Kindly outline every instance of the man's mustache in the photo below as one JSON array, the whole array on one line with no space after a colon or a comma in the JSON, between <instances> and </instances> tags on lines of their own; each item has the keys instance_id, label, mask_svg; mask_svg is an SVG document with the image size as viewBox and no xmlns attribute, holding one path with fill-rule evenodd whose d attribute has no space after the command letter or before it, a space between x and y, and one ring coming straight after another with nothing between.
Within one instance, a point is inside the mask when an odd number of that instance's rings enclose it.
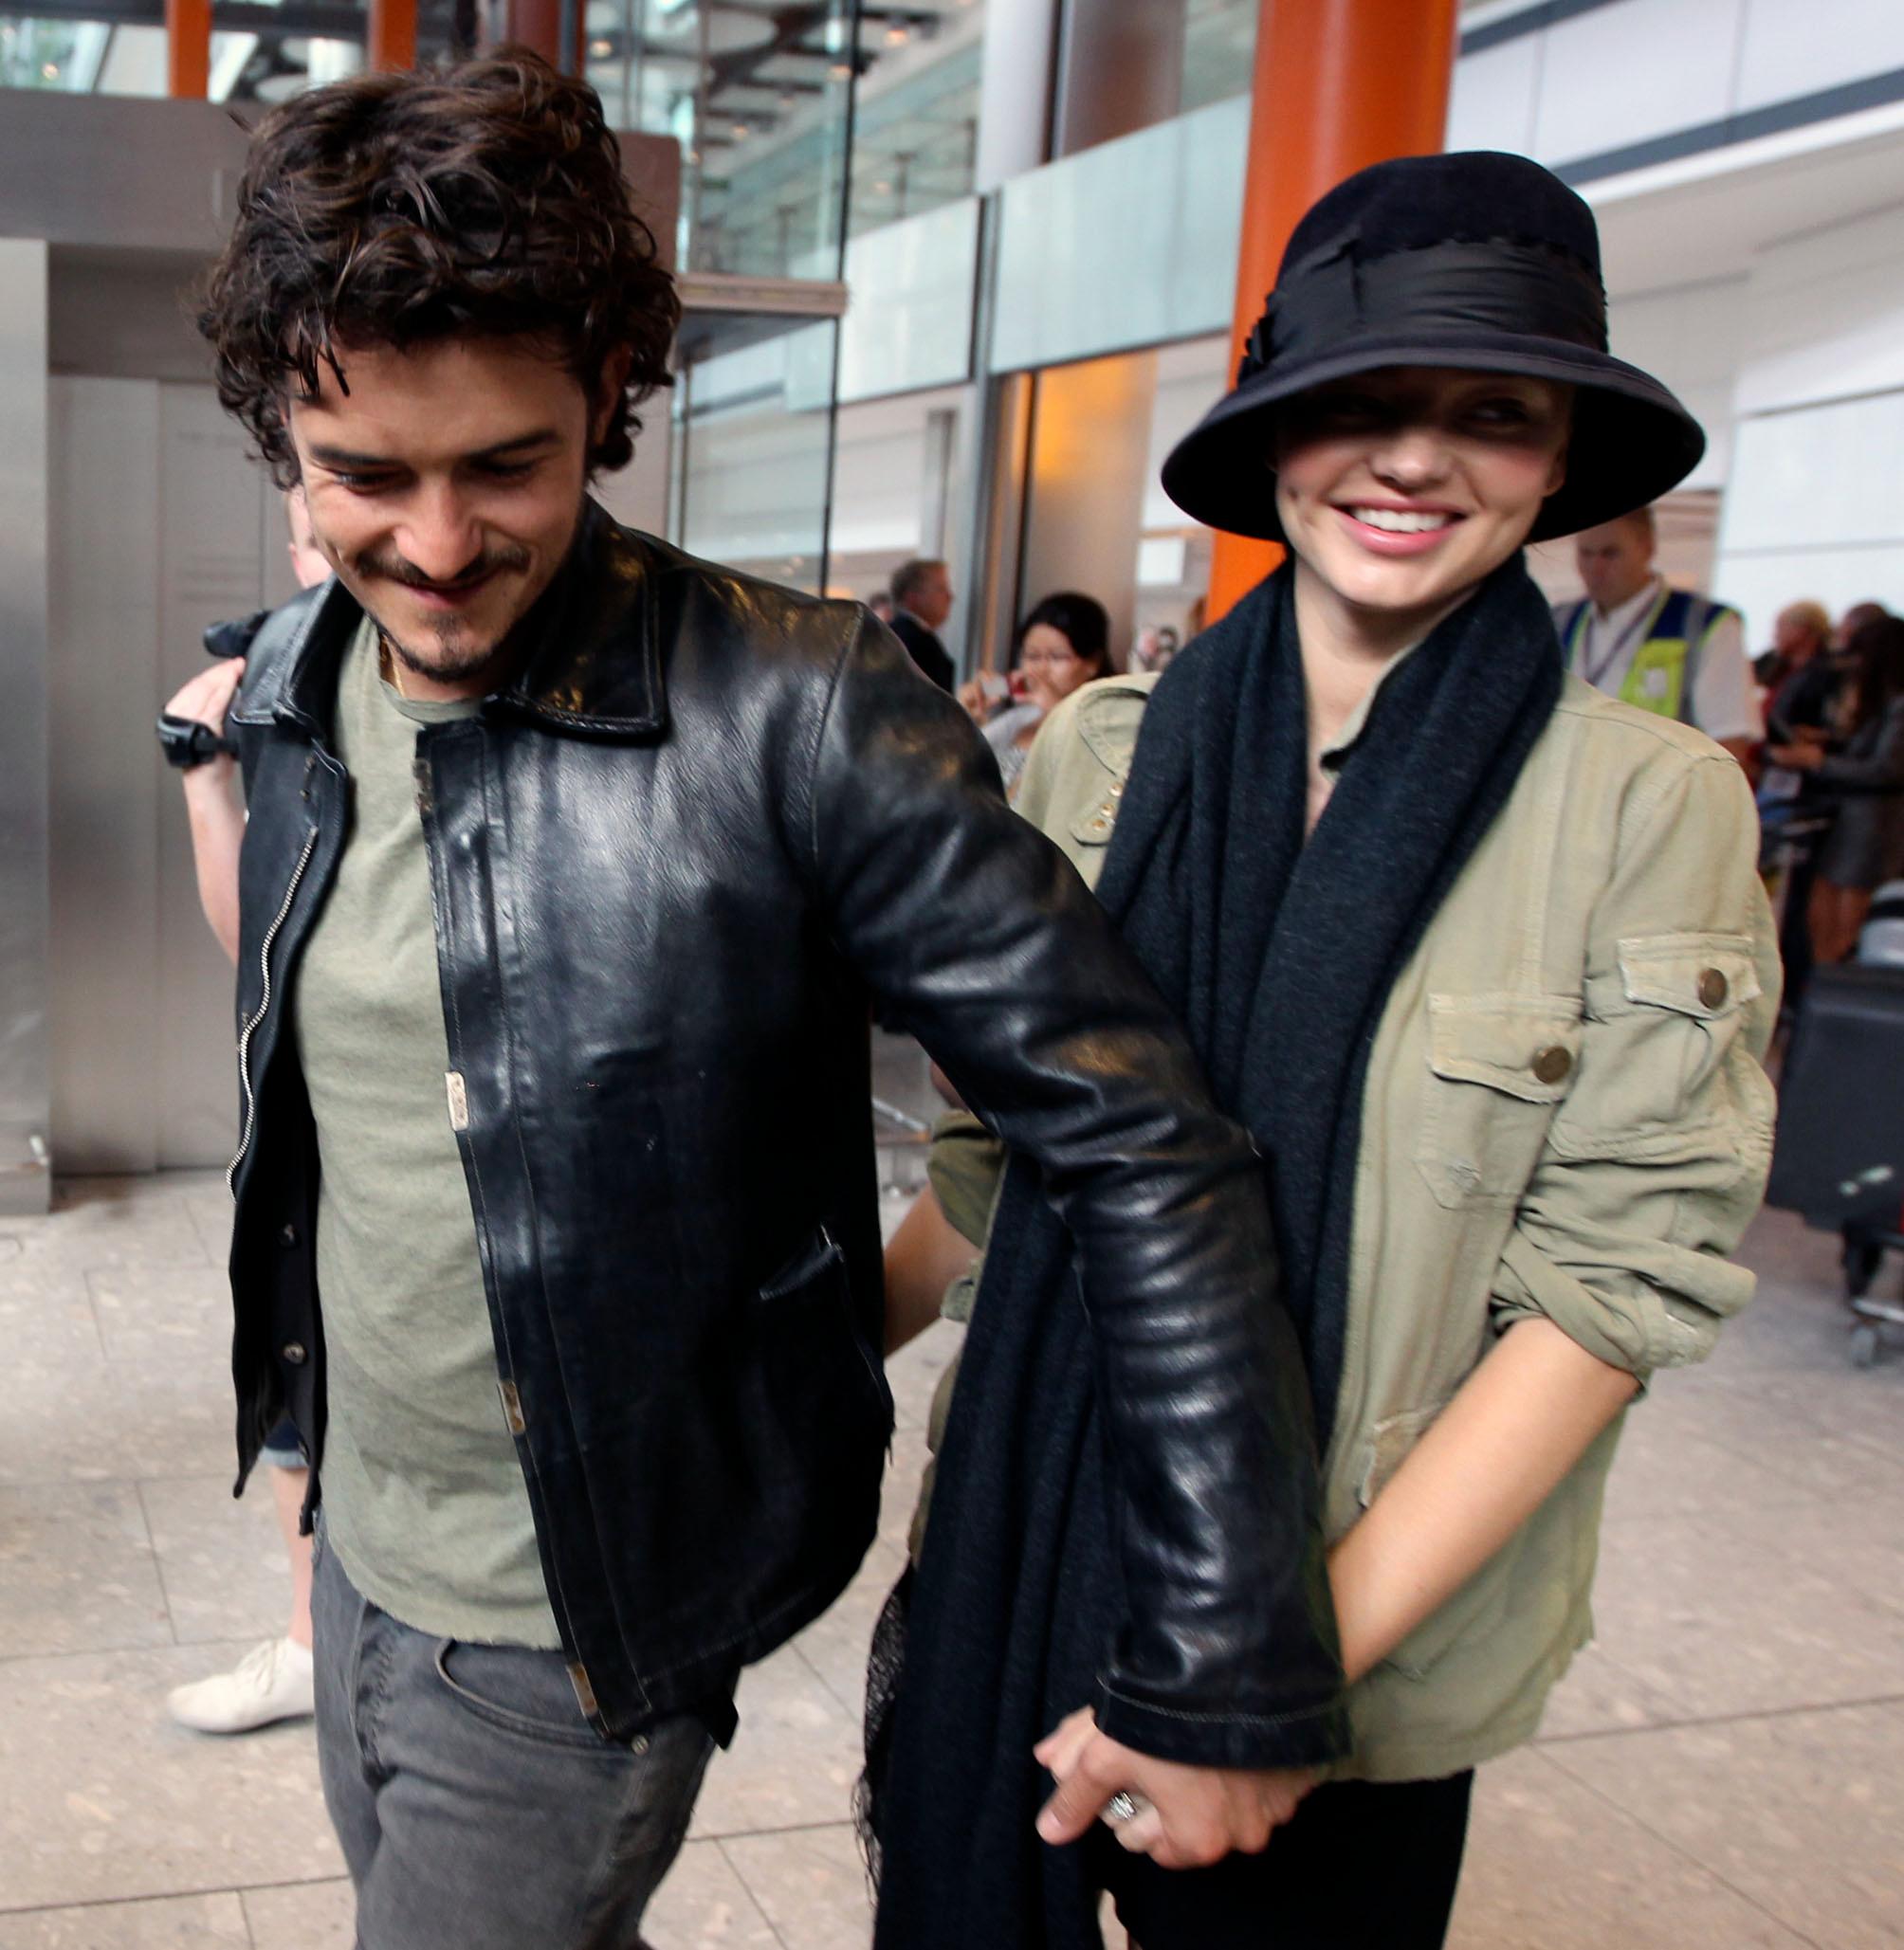
<instances>
[{"instance_id":1,"label":"man's mustache","mask_svg":"<svg viewBox=\"0 0 1904 1950\"><path fill-rule=\"evenodd\" d=\"M385 556L371 553L357 558L357 571L411 588L446 592L467 587L499 571L517 571L527 567L529 558L528 550L518 548L488 549L449 578L430 577L399 556Z\"/></svg>"}]
</instances>

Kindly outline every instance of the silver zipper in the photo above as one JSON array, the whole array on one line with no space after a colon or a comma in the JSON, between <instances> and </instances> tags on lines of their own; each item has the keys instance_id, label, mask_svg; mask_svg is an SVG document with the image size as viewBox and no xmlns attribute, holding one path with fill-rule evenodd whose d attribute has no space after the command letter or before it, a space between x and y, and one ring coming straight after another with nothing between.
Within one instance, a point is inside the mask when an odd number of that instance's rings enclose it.
<instances>
[{"instance_id":1,"label":"silver zipper","mask_svg":"<svg viewBox=\"0 0 1904 1950\"><path fill-rule=\"evenodd\" d=\"M262 989L260 1004L243 1026L238 1046L238 1057L246 1111L240 1144L227 1171L228 1188L235 1197L235 1174L247 1153L255 1126L256 1100L248 1061L251 1038L269 1010L272 993L271 948L285 920L319 838L319 828L314 825L310 829L280 907L263 939L260 957Z\"/></svg>"}]
</instances>

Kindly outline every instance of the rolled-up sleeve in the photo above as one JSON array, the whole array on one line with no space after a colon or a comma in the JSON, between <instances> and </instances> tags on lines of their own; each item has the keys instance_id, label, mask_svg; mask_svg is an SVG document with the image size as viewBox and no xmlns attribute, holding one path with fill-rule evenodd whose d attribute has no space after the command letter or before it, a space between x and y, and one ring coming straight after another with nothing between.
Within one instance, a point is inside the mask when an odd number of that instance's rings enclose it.
<instances>
[{"instance_id":1,"label":"rolled-up sleeve","mask_svg":"<svg viewBox=\"0 0 1904 1950\"><path fill-rule=\"evenodd\" d=\"M1546 1317L1599 1359L1639 1376L1705 1358L1722 1323L1751 1299L1753 1275L1727 1259L1759 1205L1769 1165L1774 1097L1761 1064L1776 1020L1781 977L1773 919L1756 870L1756 824L1748 790L1736 765L1717 755L1690 759L1636 818L1592 921L1584 991L1584 1029L1576 1073L1518 1209L1493 1281L1493 1314L1497 1329L1532 1316Z\"/></svg>"}]
</instances>

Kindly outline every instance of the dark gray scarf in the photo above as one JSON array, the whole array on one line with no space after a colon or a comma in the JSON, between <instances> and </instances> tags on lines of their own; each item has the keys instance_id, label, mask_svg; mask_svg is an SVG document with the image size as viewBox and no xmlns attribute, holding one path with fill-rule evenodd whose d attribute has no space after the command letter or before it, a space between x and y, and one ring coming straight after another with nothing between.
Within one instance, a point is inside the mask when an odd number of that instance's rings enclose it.
<instances>
[{"instance_id":1,"label":"dark gray scarf","mask_svg":"<svg viewBox=\"0 0 1904 1950\"><path fill-rule=\"evenodd\" d=\"M1304 843L1309 720L1289 567L1268 579L1172 665L1149 703L1099 894L1139 959L1181 1016L1223 1108L1249 1129L1265 1159L1289 1306L1308 1358L1320 1442L1327 1446L1342 1364L1355 1175L1366 1063L1390 991L1453 883L1506 801L1561 692L1563 664L1545 601L1516 556L1442 624L1382 684L1313 834ZM1048 1786L1030 1747L1066 1713L1089 1701L1122 1607L1108 1483L1096 1415L1088 1333L1066 1235L1025 1158L1007 1175L939 1468L927 1547L905 1624L904 1668L872 1813L883 1866L878 1950L1079 1950L1099 1941L1081 1850L1053 1850L1036 1841L1032 1821Z\"/></svg>"}]
</instances>

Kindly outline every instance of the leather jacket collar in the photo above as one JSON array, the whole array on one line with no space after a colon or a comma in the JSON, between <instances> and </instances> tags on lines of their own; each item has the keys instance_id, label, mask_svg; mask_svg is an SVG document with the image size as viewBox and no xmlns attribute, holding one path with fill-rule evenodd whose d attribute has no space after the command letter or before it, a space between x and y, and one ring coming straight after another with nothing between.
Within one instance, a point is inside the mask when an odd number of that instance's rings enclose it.
<instances>
[{"instance_id":1,"label":"leather jacket collar","mask_svg":"<svg viewBox=\"0 0 1904 1950\"><path fill-rule=\"evenodd\" d=\"M511 682L485 701L485 706L531 720L557 734L637 741L658 736L668 725L666 690L660 665L654 569L638 536L619 529L591 498L586 503L571 553L526 620L531 648ZM280 674L247 707L247 718L267 716L308 738L321 738L329 728L339 661L363 611L348 589L334 576L297 615L295 636L284 656L273 661Z\"/></svg>"}]
</instances>

